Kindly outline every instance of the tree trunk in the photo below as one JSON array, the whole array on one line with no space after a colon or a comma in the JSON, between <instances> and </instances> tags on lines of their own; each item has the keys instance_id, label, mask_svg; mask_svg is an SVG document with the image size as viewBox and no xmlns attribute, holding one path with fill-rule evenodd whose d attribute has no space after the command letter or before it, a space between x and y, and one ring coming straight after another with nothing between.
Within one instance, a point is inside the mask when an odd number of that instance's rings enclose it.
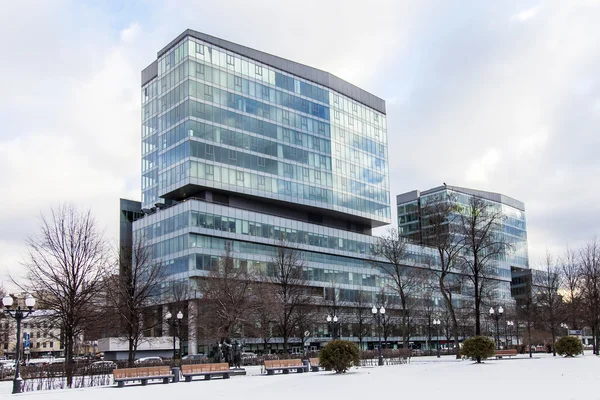
<instances>
[{"instance_id":1,"label":"tree trunk","mask_svg":"<svg viewBox=\"0 0 600 400\"><path fill-rule=\"evenodd\" d=\"M128 341L128 367L132 368L133 366L134 368L135 356L135 346L134 339L130 337Z\"/></svg>"},{"instance_id":2,"label":"tree trunk","mask_svg":"<svg viewBox=\"0 0 600 400\"><path fill-rule=\"evenodd\" d=\"M65 333L65 349L66 363L65 367L66 379L66 383L68 388L72 388L73 378L73 370L74 346L73 335L70 329L67 329Z\"/></svg>"},{"instance_id":3,"label":"tree trunk","mask_svg":"<svg viewBox=\"0 0 600 400\"><path fill-rule=\"evenodd\" d=\"M475 275L474 279L475 289L474 293L475 309L475 335L477 336L481 335L480 309L480 301L479 284L478 286L479 279L478 275Z\"/></svg>"}]
</instances>

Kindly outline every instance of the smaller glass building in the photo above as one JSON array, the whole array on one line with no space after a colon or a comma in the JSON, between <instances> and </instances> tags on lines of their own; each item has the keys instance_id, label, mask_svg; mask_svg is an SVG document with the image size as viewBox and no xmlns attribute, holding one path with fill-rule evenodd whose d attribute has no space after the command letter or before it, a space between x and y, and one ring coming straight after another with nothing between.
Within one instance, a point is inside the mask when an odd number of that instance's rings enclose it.
<instances>
[{"instance_id":1,"label":"smaller glass building","mask_svg":"<svg viewBox=\"0 0 600 400\"><path fill-rule=\"evenodd\" d=\"M494 275L500 282L498 294L501 299L511 300L511 271L529 269L525 209L524 203L502 194L453 186L444 185L424 191L415 190L397 196L398 224L399 234L409 238L414 242L424 244L423 208L428 199L439 198L445 198L456 203L456 205L468 205L471 198L474 197L482 199L494 209L501 212L502 218L498 231L493 233L500 236L512 246L495 262Z\"/></svg>"}]
</instances>

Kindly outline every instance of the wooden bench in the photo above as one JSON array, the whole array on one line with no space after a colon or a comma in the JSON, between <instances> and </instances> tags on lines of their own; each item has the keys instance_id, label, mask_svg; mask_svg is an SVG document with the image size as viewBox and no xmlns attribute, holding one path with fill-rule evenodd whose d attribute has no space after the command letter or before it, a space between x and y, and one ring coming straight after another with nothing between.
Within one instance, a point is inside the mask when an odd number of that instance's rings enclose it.
<instances>
[{"instance_id":1,"label":"wooden bench","mask_svg":"<svg viewBox=\"0 0 600 400\"><path fill-rule=\"evenodd\" d=\"M312 372L318 372L320 368L320 363L319 358L309 358L310 367Z\"/></svg>"},{"instance_id":2,"label":"wooden bench","mask_svg":"<svg viewBox=\"0 0 600 400\"><path fill-rule=\"evenodd\" d=\"M265 360L264 363L265 370L266 370L268 375L274 375L276 371L282 371L283 374L288 374L292 370L296 370L297 373L304 373L304 366L301 359L289 359L287 360Z\"/></svg>"},{"instance_id":3,"label":"wooden bench","mask_svg":"<svg viewBox=\"0 0 600 400\"><path fill-rule=\"evenodd\" d=\"M156 366L154 367L126 368L122 369L115 369L113 372L114 381L118 384L118 387L124 387L126 381L141 381L142 386L145 386L149 380L163 379L163 384L168 384L170 379L173 377L169 366Z\"/></svg>"},{"instance_id":4,"label":"wooden bench","mask_svg":"<svg viewBox=\"0 0 600 400\"><path fill-rule=\"evenodd\" d=\"M212 376L220 376L224 379L230 379L230 371L228 363L213 363L211 364L190 364L181 366L181 372L186 382L191 382L194 376L203 376L205 380L210 380Z\"/></svg>"},{"instance_id":5,"label":"wooden bench","mask_svg":"<svg viewBox=\"0 0 600 400\"><path fill-rule=\"evenodd\" d=\"M517 356L517 350L515 349L508 349L506 350L496 350L494 356L497 358L495 359L501 358L505 356L509 357L509 358L513 356Z\"/></svg>"}]
</instances>

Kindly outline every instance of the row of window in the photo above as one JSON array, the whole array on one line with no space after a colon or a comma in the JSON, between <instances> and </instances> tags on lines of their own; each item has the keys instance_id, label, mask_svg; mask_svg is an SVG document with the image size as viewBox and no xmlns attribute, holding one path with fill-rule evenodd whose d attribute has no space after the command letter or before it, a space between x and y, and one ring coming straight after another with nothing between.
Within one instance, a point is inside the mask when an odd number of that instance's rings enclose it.
<instances>
[{"instance_id":1,"label":"row of window","mask_svg":"<svg viewBox=\"0 0 600 400\"><path fill-rule=\"evenodd\" d=\"M307 151L291 146L281 145L274 141L230 130L209 124L192 120L185 122L166 132L160 136L163 148L174 144L191 136L222 143L272 156L282 157L288 160L316 166L322 168L321 160L325 156L320 156L317 163L317 154L313 155ZM365 180L371 184L387 188L386 171L387 164L383 159L375 158L353 149L353 158L349 157L350 149L344 148L345 152L340 151L342 145L335 143L335 156L341 158L336 160L335 171L337 175L348 176ZM310 146L320 152L322 148L326 153L330 150L329 141L295 131L294 142L304 144L308 141ZM368 165L381 173L368 169L359 174L355 165L344 160L350 159L360 164ZM147 155L143 157L147 162L148 168L154 166L155 155ZM283 129L282 134L285 142L291 142L290 131ZM325 166L329 171L331 162L328 156ZM175 159L174 161L161 164L163 168L180 159ZM152 136L143 140L152 142L156 136ZM155 148L154 143L150 147ZM278 137L280 128L278 126Z\"/></svg>"},{"instance_id":2,"label":"row of window","mask_svg":"<svg viewBox=\"0 0 600 400\"><path fill-rule=\"evenodd\" d=\"M299 183L287 180L274 178L232 168L223 167L212 164L206 164L193 161L183 163L165 171L161 171L159 175L159 192L190 177L237 186L237 190L254 189L259 191L293 197L293 202L302 199L323 202L330 205L348 208L360 213L368 214L382 218L390 218L390 209L387 201L378 202L356 197L355 195ZM373 197L383 198L390 195L373 192Z\"/></svg>"}]
</instances>

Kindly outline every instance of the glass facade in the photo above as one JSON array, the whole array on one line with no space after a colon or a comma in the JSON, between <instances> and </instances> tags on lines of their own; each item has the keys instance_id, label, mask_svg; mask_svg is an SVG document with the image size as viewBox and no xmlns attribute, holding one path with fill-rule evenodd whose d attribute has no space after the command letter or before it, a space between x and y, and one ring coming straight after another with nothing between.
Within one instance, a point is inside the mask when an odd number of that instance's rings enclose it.
<instances>
[{"instance_id":1,"label":"glass facade","mask_svg":"<svg viewBox=\"0 0 600 400\"><path fill-rule=\"evenodd\" d=\"M189 36L158 59L157 76L142 87L142 202L144 208L150 208L163 197L186 185L213 188L231 193L252 195L360 217L369 221L373 227L391 223L388 172L386 120L385 115L331 89Z\"/></svg>"},{"instance_id":2,"label":"glass facade","mask_svg":"<svg viewBox=\"0 0 600 400\"><path fill-rule=\"evenodd\" d=\"M480 198L495 212L500 212L502 217L498 230L492 233L511 245L506 251L494 260L494 269L493 274L499 279L503 281L499 295L503 299L511 299L510 288L505 282L511 282L511 270L529 268L526 222L524 207L520 202L497 194L467 189L448 187L441 187L420 193L411 192L415 195L404 201L400 199L404 195L400 195L397 206L398 214L398 227L400 234L417 241L421 240L420 236L424 230L422 208L430 200L446 199L453 202L457 207L468 206L472 196Z\"/></svg>"}]
</instances>

